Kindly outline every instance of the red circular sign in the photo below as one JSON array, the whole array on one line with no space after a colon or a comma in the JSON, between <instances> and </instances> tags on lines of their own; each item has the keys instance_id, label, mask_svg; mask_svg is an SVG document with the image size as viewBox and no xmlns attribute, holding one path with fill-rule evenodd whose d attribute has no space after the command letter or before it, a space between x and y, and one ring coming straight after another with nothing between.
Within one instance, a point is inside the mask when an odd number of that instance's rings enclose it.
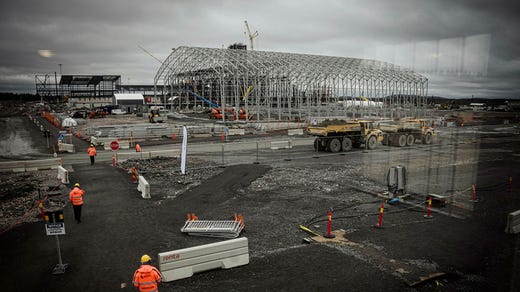
<instances>
[{"instance_id":1,"label":"red circular sign","mask_svg":"<svg viewBox=\"0 0 520 292\"><path fill-rule=\"evenodd\" d=\"M113 151L117 151L119 148L119 143L117 141L113 141L110 143L110 147Z\"/></svg>"}]
</instances>

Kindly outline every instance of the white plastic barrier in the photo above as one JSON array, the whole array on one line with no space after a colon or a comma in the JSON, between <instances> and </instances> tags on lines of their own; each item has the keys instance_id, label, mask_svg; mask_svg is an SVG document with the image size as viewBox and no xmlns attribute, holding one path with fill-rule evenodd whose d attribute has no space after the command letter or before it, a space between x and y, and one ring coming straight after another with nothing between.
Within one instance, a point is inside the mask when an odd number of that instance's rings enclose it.
<instances>
[{"instance_id":1,"label":"white plastic barrier","mask_svg":"<svg viewBox=\"0 0 520 292\"><path fill-rule=\"evenodd\" d=\"M228 131L228 135L231 136L241 135L245 135L245 130L243 129L229 129Z\"/></svg>"},{"instance_id":2,"label":"white plastic barrier","mask_svg":"<svg viewBox=\"0 0 520 292\"><path fill-rule=\"evenodd\" d=\"M159 268L163 276L163 281L167 282L190 277L195 273L220 268L227 269L248 264L249 260L248 241L246 237L240 238L209 244L171 251L158 254L159 262Z\"/></svg>"},{"instance_id":3,"label":"white plastic barrier","mask_svg":"<svg viewBox=\"0 0 520 292\"><path fill-rule=\"evenodd\" d=\"M303 129L289 129L288 131L288 135L290 136L299 135L303 135L304 133Z\"/></svg>"},{"instance_id":4,"label":"white plastic barrier","mask_svg":"<svg viewBox=\"0 0 520 292\"><path fill-rule=\"evenodd\" d=\"M137 190L141 192L142 197L146 199L150 199L151 198L150 193L150 186L143 176L139 176Z\"/></svg>"},{"instance_id":5,"label":"white plastic barrier","mask_svg":"<svg viewBox=\"0 0 520 292\"><path fill-rule=\"evenodd\" d=\"M519 233L520 231L520 210L518 210L509 214L508 213L507 223L505 232L508 233Z\"/></svg>"},{"instance_id":6,"label":"white plastic barrier","mask_svg":"<svg viewBox=\"0 0 520 292\"><path fill-rule=\"evenodd\" d=\"M60 180L62 184L68 184L69 182L68 170L67 170L61 166L58 166L58 173L57 177L59 181Z\"/></svg>"},{"instance_id":7,"label":"white plastic barrier","mask_svg":"<svg viewBox=\"0 0 520 292\"><path fill-rule=\"evenodd\" d=\"M271 150L286 149L291 149L292 147L292 145L290 141L271 141L270 144L270 148Z\"/></svg>"},{"instance_id":8,"label":"white plastic barrier","mask_svg":"<svg viewBox=\"0 0 520 292\"><path fill-rule=\"evenodd\" d=\"M64 152L75 153L75 146L74 144L58 143L59 149L60 152Z\"/></svg>"}]
</instances>

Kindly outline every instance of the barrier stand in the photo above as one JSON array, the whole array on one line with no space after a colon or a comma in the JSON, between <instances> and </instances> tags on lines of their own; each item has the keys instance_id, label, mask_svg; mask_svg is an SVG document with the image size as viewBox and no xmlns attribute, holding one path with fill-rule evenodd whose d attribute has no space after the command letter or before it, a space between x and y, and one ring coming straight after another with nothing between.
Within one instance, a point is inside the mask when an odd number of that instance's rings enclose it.
<instances>
[{"instance_id":1,"label":"barrier stand","mask_svg":"<svg viewBox=\"0 0 520 292\"><path fill-rule=\"evenodd\" d=\"M507 191L510 192L512 191L512 176L509 176L507 187Z\"/></svg>"},{"instance_id":2,"label":"barrier stand","mask_svg":"<svg viewBox=\"0 0 520 292\"><path fill-rule=\"evenodd\" d=\"M222 161L222 165L223 167L225 163L224 152L224 144L222 144L221 147L221 155Z\"/></svg>"},{"instance_id":3,"label":"barrier stand","mask_svg":"<svg viewBox=\"0 0 520 292\"><path fill-rule=\"evenodd\" d=\"M291 152L292 144L290 139L288 142L287 156L288 157L283 160L287 161L291 161Z\"/></svg>"},{"instance_id":4,"label":"barrier stand","mask_svg":"<svg viewBox=\"0 0 520 292\"><path fill-rule=\"evenodd\" d=\"M432 219L433 218L431 214L432 197L431 196L428 198L427 213L428 214L424 215L424 218L428 219Z\"/></svg>"},{"instance_id":5,"label":"barrier stand","mask_svg":"<svg viewBox=\"0 0 520 292\"><path fill-rule=\"evenodd\" d=\"M330 209L327 214L328 220L327 230L327 234L323 236L326 238L335 238L335 235L333 234L331 234L332 218L332 212Z\"/></svg>"},{"instance_id":6,"label":"barrier stand","mask_svg":"<svg viewBox=\"0 0 520 292\"><path fill-rule=\"evenodd\" d=\"M45 214L43 206L43 201L41 198L39 202L39 207L42 219L45 221Z\"/></svg>"},{"instance_id":7,"label":"barrier stand","mask_svg":"<svg viewBox=\"0 0 520 292\"><path fill-rule=\"evenodd\" d=\"M380 208L379 217L377 224L374 226L377 228L383 228L382 225L382 221L384 210L384 203L382 203Z\"/></svg>"},{"instance_id":8,"label":"barrier stand","mask_svg":"<svg viewBox=\"0 0 520 292\"><path fill-rule=\"evenodd\" d=\"M243 227L243 230L245 230L245 221L242 214L236 214L235 212L234 217L234 221L237 221L241 223Z\"/></svg>"},{"instance_id":9,"label":"barrier stand","mask_svg":"<svg viewBox=\"0 0 520 292\"><path fill-rule=\"evenodd\" d=\"M472 193L471 202L475 203L479 201L477 199L476 196L476 186L474 183L472 186Z\"/></svg>"},{"instance_id":10,"label":"barrier stand","mask_svg":"<svg viewBox=\"0 0 520 292\"><path fill-rule=\"evenodd\" d=\"M136 166L132 166L131 171L132 182L135 183L137 183L137 171L135 167Z\"/></svg>"},{"instance_id":11,"label":"barrier stand","mask_svg":"<svg viewBox=\"0 0 520 292\"><path fill-rule=\"evenodd\" d=\"M256 162L255 160L254 164L259 164L259 143L260 142L256 141Z\"/></svg>"}]
</instances>

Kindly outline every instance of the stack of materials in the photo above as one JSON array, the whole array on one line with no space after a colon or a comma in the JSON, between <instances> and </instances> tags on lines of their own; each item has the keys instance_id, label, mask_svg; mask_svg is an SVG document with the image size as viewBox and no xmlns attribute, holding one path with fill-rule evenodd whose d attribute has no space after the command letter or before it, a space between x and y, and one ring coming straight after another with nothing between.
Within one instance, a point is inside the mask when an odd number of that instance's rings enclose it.
<instances>
[{"instance_id":1,"label":"stack of materials","mask_svg":"<svg viewBox=\"0 0 520 292\"><path fill-rule=\"evenodd\" d=\"M199 220L197 216L189 213L185 225L181 228L181 232L186 233L189 235L202 236L212 237L227 238L234 238L238 237L245 227L243 216L240 214L235 214L233 220Z\"/></svg>"}]
</instances>

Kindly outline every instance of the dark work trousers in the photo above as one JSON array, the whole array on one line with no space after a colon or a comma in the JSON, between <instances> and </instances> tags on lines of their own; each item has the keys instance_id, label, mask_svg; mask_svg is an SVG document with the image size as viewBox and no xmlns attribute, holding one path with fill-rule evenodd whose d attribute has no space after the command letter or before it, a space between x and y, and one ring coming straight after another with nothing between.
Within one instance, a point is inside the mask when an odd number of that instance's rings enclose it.
<instances>
[{"instance_id":1,"label":"dark work trousers","mask_svg":"<svg viewBox=\"0 0 520 292\"><path fill-rule=\"evenodd\" d=\"M74 216L76 221L78 222L76 223L80 223L81 221L81 215L82 205L73 205Z\"/></svg>"},{"instance_id":2,"label":"dark work trousers","mask_svg":"<svg viewBox=\"0 0 520 292\"><path fill-rule=\"evenodd\" d=\"M90 156L91 165L93 165L95 161L95 156Z\"/></svg>"}]
</instances>

